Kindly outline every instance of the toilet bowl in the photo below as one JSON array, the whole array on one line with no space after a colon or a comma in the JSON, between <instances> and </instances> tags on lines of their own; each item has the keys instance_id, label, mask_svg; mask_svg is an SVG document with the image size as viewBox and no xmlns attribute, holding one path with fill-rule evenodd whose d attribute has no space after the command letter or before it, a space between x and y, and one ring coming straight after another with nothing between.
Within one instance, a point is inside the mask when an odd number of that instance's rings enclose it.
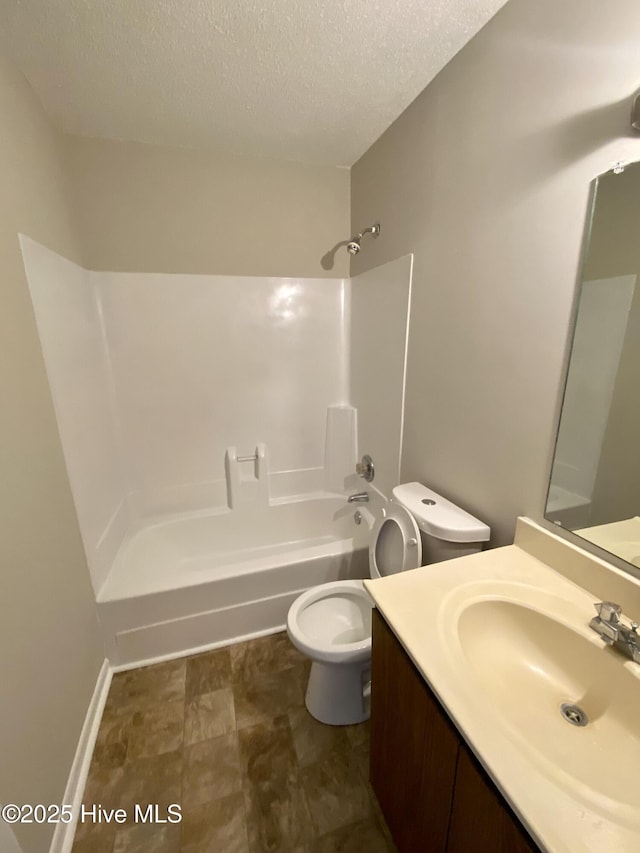
<instances>
[{"instance_id":1,"label":"toilet bowl","mask_svg":"<svg viewBox=\"0 0 640 853\"><path fill-rule=\"evenodd\" d=\"M314 587L301 594L290 607L287 620L287 630L291 643L312 660L305 701L308 710L318 721L332 725L349 725L367 720L370 713L371 632L372 601L360 580L330 582ZM370 576L376 578L419 567L425 564L478 552L491 533L486 525L419 483L410 483L394 487L392 500L387 503L372 528L369 555Z\"/></svg>"},{"instance_id":2,"label":"toilet bowl","mask_svg":"<svg viewBox=\"0 0 640 853\"><path fill-rule=\"evenodd\" d=\"M322 722L334 725L362 722L369 717L368 686L370 679L371 639L371 614L373 603L360 580L346 580L327 583L311 588L296 599L289 610L287 627L289 636L294 645L313 661L306 693L306 705L312 715Z\"/></svg>"}]
</instances>

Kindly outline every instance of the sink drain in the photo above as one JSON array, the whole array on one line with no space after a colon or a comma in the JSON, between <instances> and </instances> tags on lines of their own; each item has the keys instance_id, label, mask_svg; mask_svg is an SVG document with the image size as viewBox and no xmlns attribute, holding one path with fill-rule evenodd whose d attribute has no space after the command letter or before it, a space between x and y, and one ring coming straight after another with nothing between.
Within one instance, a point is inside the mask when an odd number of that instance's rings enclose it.
<instances>
[{"instance_id":1,"label":"sink drain","mask_svg":"<svg viewBox=\"0 0 640 853\"><path fill-rule=\"evenodd\" d=\"M587 714L578 705L570 703L563 703L560 707L561 714L566 721L575 726L583 727L589 724L589 720Z\"/></svg>"}]
</instances>

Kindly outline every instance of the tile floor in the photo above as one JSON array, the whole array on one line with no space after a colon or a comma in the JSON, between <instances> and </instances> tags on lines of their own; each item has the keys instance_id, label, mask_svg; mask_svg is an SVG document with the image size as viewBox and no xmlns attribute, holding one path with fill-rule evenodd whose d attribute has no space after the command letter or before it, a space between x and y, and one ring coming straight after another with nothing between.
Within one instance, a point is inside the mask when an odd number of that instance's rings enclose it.
<instances>
[{"instance_id":1,"label":"tile floor","mask_svg":"<svg viewBox=\"0 0 640 853\"><path fill-rule=\"evenodd\" d=\"M387 853L395 849L368 781L368 723L350 727L327 727L313 720L303 705L309 664L290 644L286 634L278 634L198 655L115 675L107 701L84 794L84 805L100 804L104 809L125 808L130 818L121 826L79 822L72 853L272 853ZM163 811L171 803L181 804L183 819L180 824L136 824L131 818L135 804L157 804Z\"/></svg>"}]
</instances>

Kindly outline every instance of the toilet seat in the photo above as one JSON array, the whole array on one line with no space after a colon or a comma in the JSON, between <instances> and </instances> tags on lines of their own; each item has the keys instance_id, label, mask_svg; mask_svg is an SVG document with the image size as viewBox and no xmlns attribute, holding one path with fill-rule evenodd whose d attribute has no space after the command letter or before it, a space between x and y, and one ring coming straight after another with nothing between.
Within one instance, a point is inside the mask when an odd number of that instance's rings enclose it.
<instances>
[{"instance_id":1,"label":"toilet seat","mask_svg":"<svg viewBox=\"0 0 640 853\"><path fill-rule=\"evenodd\" d=\"M413 516L400 504L389 502L373 526L369 551L369 561L371 577L377 578L422 566L422 543L419 529Z\"/></svg>"},{"instance_id":2,"label":"toilet seat","mask_svg":"<svg viewBox=\"0 0 640 853\"><path fill-rule=\"evenodd\" d=\"M367 659L370 655L371 645L371 611L373 603L361 580L345 580L326 583L314 587L301 594L290 607L287 620L287 629L290 639L299 650L316 661L339 663L353 663ZM351 642L340 642L335 640L343 632L361 636Z\"/></svg>"}]
</instances>

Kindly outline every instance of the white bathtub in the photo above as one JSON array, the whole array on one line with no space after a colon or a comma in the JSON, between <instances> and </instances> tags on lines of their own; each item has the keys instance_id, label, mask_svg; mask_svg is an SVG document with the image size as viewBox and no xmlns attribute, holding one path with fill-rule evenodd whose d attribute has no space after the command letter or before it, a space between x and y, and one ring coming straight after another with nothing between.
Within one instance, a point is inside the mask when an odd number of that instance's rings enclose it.
<instances>
[{"instance_id":1,"label":"white bathtub","mask_svg":"<svg viewBox=\"0 0 640 853\"><path fill-rule=\"evenodd\" d=\"M239 509L170 517L151 523L131 533L122 545L98 597L99 616L107 641L109 659L114 666L129 665L232 642L246 637L283 629L290 604L301 591L330 580L367 577L368 524L355 525L354 516L357 506L348 505L344 497L316 496L308 499L274 503L267 507L250 506Z\"/></svg>"}]
</instances>

